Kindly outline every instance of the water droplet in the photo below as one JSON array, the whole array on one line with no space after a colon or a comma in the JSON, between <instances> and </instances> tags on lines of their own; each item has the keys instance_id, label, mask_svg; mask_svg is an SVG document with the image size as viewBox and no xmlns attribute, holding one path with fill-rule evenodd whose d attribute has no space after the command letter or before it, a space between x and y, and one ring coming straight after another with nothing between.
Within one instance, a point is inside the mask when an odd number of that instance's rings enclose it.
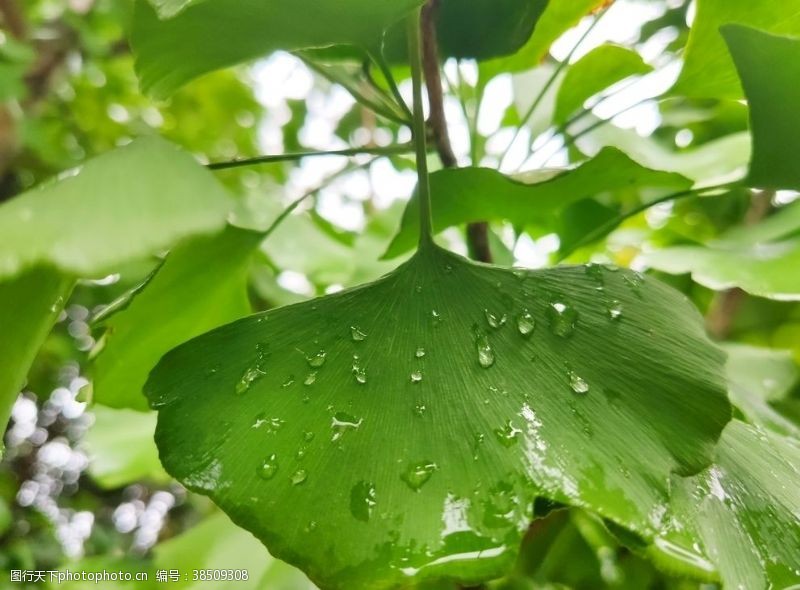
<instances>
[{"instance_id":1,"label":"water droplet","mask_svg":"<svg viewBox=\"0 0 800 590\"><path fill-rule=\"evenodd\" d=\"M268 417L266 413L260 413L255 418L251 428L256 429L264 429L268 433L273 434L282 428L286 421L276 417Z\"/></svg>"},{"instance_id":2,"label":"water droplet","mask_svg":"<svg viewBox=\"0 0 800 590\"><path fill-rule=\"evenodd\" d=\"M533 334L536 324L535 320L531 313L526 309L524 309L517 318L517 327L520 334L524 337L528 337Z\"/></svg>"},{"instance_id":3,"label":"water droplet","mask_svg":"<svg viewBox=\"0 0 800 590\"><path fill-rule=\"evenodd\" d=\"M482 433L476 433L475 437L474 437L472 446L473 458L474 460L478 460L480 447L482 446L485 441L485 435Z\"/></svg>"},{"instance_id":4,"label":"water droplet","mask_svg":"<svg viewBox=\"0 0 800 590\"><path fill-rule=\"evenodd\" d=\"M361 481L351 488L350 499L350 511L354 518L364 522L368 522L376 505L377 501L376 487L371 483L365 481Z\"/></svg>"},{"instance_id":5,"label":"water droplet","mask_svg":"<svg viewBox=\"0 0 800 590\"><path fill-rule=\"evenodd\" d=\"M645 281L644 276L637 272L630 272L622 275L622 279L623 281L637 297L641 299L642 297L641 289Z\"/></svg>"},{"instance_id":6,"label":"water droplet","mask_svg":"<svg viewBox=\"0 0 800 590\"><path fill-rule=\"evenodd\" d=\"M500 443L507 448L512 446L518 442L519 436L522 432L522 431L514 425L512 421L508 421L502 428L497 429L494 431L497 438Z\"/></svg>"},{"instance_id":7,"label":"water droplet","mask_svg":"<svg viewBox=\"0 0 800 590\"><path fill-rule=\"evenodd\" d=\"M303 433L303 440L306 442L310 442L314 440L315 435L312 431L307 431Z\"/></svg>"},{"instance_id":8,"label":"water droplet","mask_svg":"<svg viewBox=\"0 0 800 590\"><path fill-rule=\"evenodd\" d=\"M614 300L609 303L607 310L608 315L611 320L614 321L621 319L623 312L623 306L621 302L617 300Z\"/></svg>"},{"instance_id":9,"label":"water droplet","mask_svg":"<svg viewBox=\"0 0 800 590\"><path fill-rule=\"evenodd\" d=\"M304 381L304 385L309 386L314 384L316 380L317 376L317 372L313 371L309 373L308 374Z\"/></svg>"},{"instance_id":10,"label":"water droplet","mask_svg":"<svg viewBox=\"0 0 800 590\"><path fill-rule=\"evenodd\" d=\"M440 313L436 310L432 310L431 312L431 316L434 327L436 327L441 323L442 319Z\"/></svg>"},{"instance_id":11,"label":"water droplet","mask_svg":"<svg viewBox=\"0 0 800 590\"><path fill-rule=\"evenodd\" d=\"M416 293L421 294L423 290L423 288L421 285L417 285L415 288Z\"/></svg>"},{"instance_id":12,"label":"water droplet","mask_svg":"<svg viewBox=\"0 0 800 590\"><path fill-rule=\"evenodd\" d=\"M351 337L353 341L358 342L364 341L368 335L359 328L355 326L351 326L350 331L351 329Z\"/></svg>"},{"instance_id":13,"label":"water droplet","mask_svg":"<svg viewBox=\"0 0 800 590\"><path fill-rule=\"evenodd\" d=\"M259 366L254 366L246 369L236 386L235 391L237 395L241 395L249 391L253 384L267 373Z\"/></svg>"},{"instance_id":14,"label":"water droplet","mask_svg":"<svg viewBox=\"0 0 800 590\"><path fill-rule=\"evenodd\" d=\"M602 265L593 263L585 266L585 274L591 278L596 284L596 290L603 290L604 286L604 270Z\"/></svg>"},{"instance_id":15,"label":"water droplet","mask_svg":"<svg viewBox=\"0 0 800 590\"><path fill-rule=\"evenodd\" d=\"M306 481L307 477L307 471L304 469L299 469L293 473L290 479L292 484L296 486L302 484Z\"/></svg>"},{"instance_id":16,"label":"water droplet","mask_svg":"<svg viewBox=\"0 0 800 590\"><path fill-rule=\"evenodd\" d=\"M423 375L421 371L415 371L411 374L410 379L412 383L416 384L420 383L423 379Z\"/></svg>"},{"instance_id":17,"label":"water droplet","mask_svg":"<svg viewBox=\"0 0 800 590\"><path fill-rule=\"evenodd\" d=\"M332 417L331 428L333 431L332 442L335 442L341 439L345 432L358 429L364 420L343 412L338 412Z\"/></svg>"},{"instance_id":18,"label":"water droplet","mask_svg":"<svg viewBox=\"0 0 800 590\"><path fill-rule=\"evenodd\" d=\"M492 329L498 329L505 325L507 318L506 313L498 316L487 309L483 311L485 311L485 315L487 322Z\"/></svg>"},{"instance_id":19,"label":"water droplet","mask_svg":"<svg viewBox=\"0 0 800 590\"><path fill-rule=\"evenodd\" d=\"M419 417L423 417L427 410L427 409L426 405L422 402L417 402L414 407L414 414L418 416Z\"/></svg>"},{"instance_id":20,"label":"water droplet","mask_svg":"<svg viewBox=\"0 0 800 590\"><path fill-rule=\"evenodd\" d=\"M445 273L448 274L452 273L453 269L452 265L448 264L446 264L444 268Z\"/></svg>"},{"instance_id":21,"label":"water droplet","mask_svg":"<svg viewBox=\"0 0 800 590\"><path fill-rule=\"evenodd\" d=\"M493 366L495 362L495 355L488 338L485 334L478 332L476 335L476 347L478 355L478 361L481 367L485 368L489 368Z\"/></svg>"},{"instance_id":22,"label":"water droplet","mask_svg":"<svg viewBox=\"0 0 800 590\"><path fill-rule=\"evenodd\" d=\"M289 375L286 380L282 385L283 388L287 388L294 384L295 383L295 379L294 375Z\"/></svg>"},{"instance_id":23,"label":"water droplet","mask_svg":"<svg viewBox=\"0 0 800 590\"><path fill-rule=\"evenodd\" d=\"M577 394L584 394L588 393L589 389L589 384L582 378L578 374L569 369L568 374L570 385L573 391Z\"/></svg>"},{"instance_id":24,"label":"water droplet","mask_svg":"<svg viewBox=\"0 0 800 590\"><path fill-rule=\"evenodd\" d=\"M313 356L307 357L307 362L311 368L318 368L322 367L325 363L327 354L325 351L321 350Z\"/></svg>"},{"instance_id":25,"label":"water droplet","mask_svg":"<svg viewBox=\"0 0 800 590\"><path fill-rule=\"evenodd\" d=\"M418 347L415 352L415 357L419 359L419 358L423 358L426 354L426 350L422 347Z\"/></svg>"},{"instance_id":26,"label":"water droplet","mask_svg":"<svg viewBox=\"0 0 800 590\"><path fill-rule=\"evenodd\" d=\"M421 462L409 464L408 468L401 474L401 478L413 491L419 491L425 483L429 481L433 474L438 468L436 464L430 461L423 461Z\"/></svg>"},{"instance_id":27,"label":"water droplet","mask_svg":"<svg viewBox=\"0 0 800 590\"><path fill-rule=\"evenodd\" d=\"M567 303L557 301L550 304L547 311L551 332L555 335L564 338L572 336L576 328L579 316L578 312L572 306Z\"/></svg>"},{"instance_id":28,"label":"water droplet","mask_svg":"<svg viewBox=\"0 0 800 590\"><path fill-rule=\"evenodd\" d=\"M295 456L298 461L304 459L306 454L306 450L303 446L297 450Z\"/></svg>"},{"instance_id":29,"label":"water droplet","mask_svg":"<svg viewBox=\"0 0 800 590\"><path fill-rule=\"evenodd\" d=\"M365 369L361 367L354 367L353 372L356 382L360 384L366 384L367 380L367 375Z\"/></svg>"},{"instance_id":30,"label":"water droplet","mask_svg":"<svg viewBox=\"0 0 800 590\"><path fill-rule=\"evenodd\" d=\"M273 454L264 459L257 469L257 475L264 480L269 480L274 477L278 470L277 456Z\"/></svg>"}]
</instances>

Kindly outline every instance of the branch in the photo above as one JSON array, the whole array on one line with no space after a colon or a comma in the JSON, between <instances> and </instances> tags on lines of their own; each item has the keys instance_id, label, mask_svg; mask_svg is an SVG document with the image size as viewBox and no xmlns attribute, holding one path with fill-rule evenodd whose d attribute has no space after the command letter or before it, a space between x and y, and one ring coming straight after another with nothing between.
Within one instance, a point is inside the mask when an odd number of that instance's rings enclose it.
<instances>
[{"instance_id":1,"label":"branch","mask_svg":"<svg viewBox=\"0 0 800 590\"><path fill-rule=\"evenodd\" d=\"M430 111L429 123L438 155L444 167L449 168L457 167L458 163L450 141L444 109L444 101L436 27L436 16L439 6L439 0L429 0L422 10L422 51L423 70L429 99ZM482 262L491 262L492 258L488 237L488 225L485 221L468 224L467 231L467 242L471 257Z\"/></svg>"},{"instance_id":2,"label":"branch","mask_svg":"<svg viewBox=\"0 0 800 590\"><path fill-rule=\"evenodd\" d=\"M0 0L0 13L8 30L15 39L20 40L27 38L27 26L24 17L15 0Z\"/></svg>"}]
</instances>

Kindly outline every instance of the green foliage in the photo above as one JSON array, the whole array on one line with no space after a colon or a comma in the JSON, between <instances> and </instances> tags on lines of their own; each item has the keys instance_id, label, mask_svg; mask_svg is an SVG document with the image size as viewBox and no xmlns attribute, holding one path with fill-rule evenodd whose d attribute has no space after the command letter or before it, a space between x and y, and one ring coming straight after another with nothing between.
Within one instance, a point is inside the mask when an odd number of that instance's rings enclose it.
<instances>
[{"instance_id":1,"label":"green foliage","mask_svg":"<svg viewBox=\"0 0 800 590\"><path fill-rule=\"evenodd\" d=\"M537 495L586 506L651 538L658 529L648 512L667 501L669 472L701 468L729 414L719 378L720 356L706 341L691 310L666 288L634 274L595 266L534 273L478 267L436 248L421 250L414 259L380 281L344 293L242 320L202 337L168 354L152 374L146 392L160 416L156 437L166 468L189 488L209 495L239 523L261 538L277 556L299 565L322 587L391 586L441 576L472 583L506 571L531 517L530 506ZM202 426L223 415L222 429L211 432ZM290 514L277 507L292 504Z\"/></svg>"}]
</instances>

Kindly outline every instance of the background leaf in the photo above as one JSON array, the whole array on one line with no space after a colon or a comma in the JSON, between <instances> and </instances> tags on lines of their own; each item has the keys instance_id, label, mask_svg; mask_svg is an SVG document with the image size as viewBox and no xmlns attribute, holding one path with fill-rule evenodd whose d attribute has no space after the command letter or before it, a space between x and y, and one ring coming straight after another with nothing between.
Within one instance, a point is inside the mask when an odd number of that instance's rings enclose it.
<instances>
[{"instance_id":1,"label":"background leaf","mask_svg":"<svg viewBox=\"0 0 800 590\"><path fill-rule=\"evenodd\" d=\"M176 346L206 331L244 316L251 312L247 294L247 279L251 257L263 238L263 234L230 227L219 235L196 238L185 242L175 249L141 292L137 293L123 310L111 316L105 323L106 331L93 371L95 400L110 407L146 410L147 404L142 389L150 371L164 354Z\"/></svg>"},{"instance_id":2,"label":"background leaf","mask_svg":"<svg viewBox=\"0 0 800 590\"><path fill-rule=\"evenodd\" d=\"M517 272L472 264L436 248L424 251L381 281L338 294L244 319L200 337L169 353L152 373L145 391L160 415L156 436L164 466L187 487L208 495L240 524L262 539L276 556L301 566L320 585L332 588L368 584L377 589L445 576L471 583L500 575L510 567L537 495L590 508L648 537L660 527L651 514L666 503L670 472L701 469L730 413L720 378L721 355L706 339L694 312L673 290L635 274L596 267Z\"/></svg>"},{"instance_id":3,"label":"background leaf","mask_svg":"<svg viewBox=\"0 0 800 590\"><path fill-rule=\"evenodd\" d=\"M55 180L25 193L0 206L0 277L11 276L37 264L51 265L72 276L98 278L116 271L119 264L161 252L185 236L221 230L235 202L213 177L189 156L159 137L147 137L97 158Z\"/></svg>"}]
</instances>

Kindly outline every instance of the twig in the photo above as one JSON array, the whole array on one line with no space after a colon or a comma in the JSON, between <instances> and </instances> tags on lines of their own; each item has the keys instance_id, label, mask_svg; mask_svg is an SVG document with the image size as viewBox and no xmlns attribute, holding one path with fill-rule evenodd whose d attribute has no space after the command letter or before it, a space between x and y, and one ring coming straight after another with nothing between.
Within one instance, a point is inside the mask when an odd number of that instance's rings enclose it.
<instances>
[{"instance_id":1,"label":"twig","mask_svg":"<svg viewBox=\"0 0 800 590\"><path fill-rule=\"evenodd\" d=\"M430 111L429 124L431 128L436 149L443 166L447 168L458 167L458 162L451 146L444 109L444 102L436 27L436 17L440 0L429 0L422 10L422 51L423 70L429 99ZM467 242L471 257L482 262L492 262L492 257L488 237L488 224L484 222L469 223L467 229Z\"/></svg>"},{"instance_id":2,"label":"twig","mask_svg":"<svg viewBox=\"0 0 800 590\"><path fill-rule=\"evenodd\" d=\"M413 145L406 144L381 147L369 146L328 151L313 151L293 152L282 154L272 154L254 157L211 163L206 166L209 170L223 170L254 165L298 160L308 157L331 156L354 156L362 154L384 156L405 154L413 151Z\"/></svg>"}]
</instances>

